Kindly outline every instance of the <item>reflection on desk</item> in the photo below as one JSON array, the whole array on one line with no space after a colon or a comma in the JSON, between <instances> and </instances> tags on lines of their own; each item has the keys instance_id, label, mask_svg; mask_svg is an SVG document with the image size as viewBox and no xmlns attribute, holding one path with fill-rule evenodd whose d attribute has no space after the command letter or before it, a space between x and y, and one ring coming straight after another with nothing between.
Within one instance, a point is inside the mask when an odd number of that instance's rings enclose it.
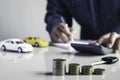
<instances>
[{"instance_id":1,"label":"reflection on desk","mask_svg":"<svg viewBox=\"0 0 120 80\"><path fill-rule=\"evenodd\" d=\"M28 59L32 58L33 55L36 55L40 53L46 53L48 50L48 48L34 48L34 51L30 53L22 53L12 52L2 51L1 49L0 54L0 58L1 58L6 61L13 63L18 63L24 60L28 60Z\"/></svg>"},{"instance_id":2,"label":"reflection on desk","mask_svg":"<svg viewBox=\"0 0 120 80\"><path fill-rule=\"evenodd\" d=\"M6 61L13 63L18 63L22 61L22 60L29 59L33 56L33 53L24 53L10 52L0 51L0 58L1 58Z\"/></svg>"}]
</instances>

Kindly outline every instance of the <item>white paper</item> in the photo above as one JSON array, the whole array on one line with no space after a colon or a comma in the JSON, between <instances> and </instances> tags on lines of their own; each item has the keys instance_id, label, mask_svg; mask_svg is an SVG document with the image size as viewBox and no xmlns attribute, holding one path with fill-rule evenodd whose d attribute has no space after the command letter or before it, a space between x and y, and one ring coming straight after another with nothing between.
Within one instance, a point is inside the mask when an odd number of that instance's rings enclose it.
<instances>
[{"instance_id":1,"label":"white paper","mask_svg":"<svg viewBox=\"0 0 120 80\"><path fill-rule=\"evenodd\" d=\"M68 43L52 43L52 45L58 47L66 49L70 49L71 47L71 43L82 44L88 45L89 44L91 40L79 40L81 41L75 40L71 40L73 41L69 41Z\"/></svg>"}]
</instances>

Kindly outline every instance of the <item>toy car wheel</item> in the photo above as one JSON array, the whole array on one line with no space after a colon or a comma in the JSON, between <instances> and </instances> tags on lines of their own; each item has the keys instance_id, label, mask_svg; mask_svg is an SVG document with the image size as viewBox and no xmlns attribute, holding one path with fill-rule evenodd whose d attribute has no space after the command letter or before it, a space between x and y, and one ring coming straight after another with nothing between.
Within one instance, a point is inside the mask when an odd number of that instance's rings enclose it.
<instances>
[{"instance_id":1,"label":"toy car wheel","mask_svg":"<svg viewBox=\"0 0 120 80\"><path fill-rule=\"evenodd\" d=\"M17 51L20 53L22 53L22 51L23 53L22 48L19 47Z\"/></svg>"},{"instance_id":2,"label":"toy car wheel","mask_svg":"<svg viewBox=\"0 0 120 80\"><path fill-rule=\"evenodd\" d=\"M34 45L35 47L39 47L39 43L37 41Z\"/></svg>"},{"instance_id":3,"label":"toy car wheel","mask_svg":"<svg viewBox=\"0 0 120 80\"><path fill-rule=\"evenodd\" d=\"M4 51L6 51L6 49L5 45L2 45L1 49Z\"/></svg>"}]
</instances>

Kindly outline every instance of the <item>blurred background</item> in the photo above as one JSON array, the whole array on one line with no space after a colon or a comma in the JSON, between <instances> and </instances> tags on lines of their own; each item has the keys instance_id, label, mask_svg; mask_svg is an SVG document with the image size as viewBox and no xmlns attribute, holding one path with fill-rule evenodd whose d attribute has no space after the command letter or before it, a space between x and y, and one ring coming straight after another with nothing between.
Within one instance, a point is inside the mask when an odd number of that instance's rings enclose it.
<instances>
[{"instance_id":1,"label":"blurred background","mask_svg":"<svg viewBox=\"0 0 120 80\"><path fill-rule=\"evenodd\" d=\"M46 30L46 25L44 21L45 13L46 15L46 10L47 0L0 0L0 40L2 40L10 38L24 38L30 36L37 36L47 40L50 41L49 35L47 31ZM74 23L73 27L74 27L76 31L75 36L75 38L79 39L80 28L78 24L74 21Z\"/></svg>"}]
</instances>

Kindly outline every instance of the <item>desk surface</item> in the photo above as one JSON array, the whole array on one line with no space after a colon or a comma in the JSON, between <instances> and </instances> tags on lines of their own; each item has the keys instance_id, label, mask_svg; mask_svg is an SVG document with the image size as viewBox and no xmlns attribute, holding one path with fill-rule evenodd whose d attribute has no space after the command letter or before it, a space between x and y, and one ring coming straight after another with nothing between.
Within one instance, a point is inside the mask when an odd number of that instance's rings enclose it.
<instances>
[{"instance_id":1,"label":"desk surface","mask_svg":"<svg viewBox=\"0 0 120 80\"><path fill-rule=\"evenodd\" d=\"M35 48L33 52L31 53L21 53L21 54L13 52L6 52L0 51L0 80L120 80L120 62L118 62L112 65L100 65L95 67L97 67L106 69L106 71L105 75L99 76L95 75L87 76L83 75L73 76L69 75L61 76L55 76L51 74L52 72L52 60L55 58L63 58L67 60L67 64L72 63L79 63L82 67L82 65L86 65L92 63L101 59L101 57L105 57L103 56L99 56L84 54L79 53L78 55L74 55L73 53L68 53L71 52L67 50L54 47L49 47L47 48ZM120 54L111 54L109 55L104 55L107 56L120 56Z\"/></svg>"}]
</instances>

